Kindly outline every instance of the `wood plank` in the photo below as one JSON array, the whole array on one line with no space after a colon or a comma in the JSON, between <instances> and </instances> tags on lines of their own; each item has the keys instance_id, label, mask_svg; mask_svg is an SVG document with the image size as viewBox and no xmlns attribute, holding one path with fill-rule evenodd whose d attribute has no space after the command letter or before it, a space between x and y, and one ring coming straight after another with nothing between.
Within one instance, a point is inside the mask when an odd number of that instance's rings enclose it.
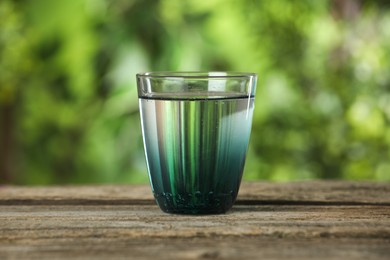
<instances>
[{"instance_id":1,"label":"wood plank","mask_svg":"<svg viewBox=\"0 0 390 260\"><path fill-rule=\"evenodd\" d=\"M171 259L298 259L380 259L387 260L389 255L388 242L380 240L348 239L288 239L256 237L243 237L238 239L233 237L201 238L194 238L150 239L146 242L139 238L119 238L90 237L86 238L70 239L57 238L55 242L48 240L38 240L28 244L16 244L0 245L0 259L7 259Z\"/></svg>"},{"instance_id":2,"label":"wood plank","mask_svg":"<svg viewBox=\"0 0 390 260\"><path fill-rule=\"evenodd\" d=\"M104 236L113 237L121 236L132 237L156 238L232 236L240 237L247 236L262 236L278 238L288 237L295 238L317 238L326 237L349 238L390 238L390 206L284 206L279 205L251 206L236 206L228 214L218 215L191 216L187 215L174 215L162 213L156 206L142 206L138 205L128 206L46 206L42 206L2 206L0 213L0 228L2 232L1 241L25 239L32 240L43 238L62 237Z\"/></svg>"},{"instance_id":3,"label":"wood plank","mask_svg":"<svg viewBox=\"0 0 390 260\"><path fill-rule=\"evenodd\" d=\"M241 186L238 198L238 204L307 204L335 204L352 205L356 204L379 205L390 205L390 183L366 182L322 181L309 181L305 182L282 183L260 182L243 182ZM146 185L98 185L94 186L60 186L40 187L0 186L0 205L15 204L82 204L113 204L124 205L146 203L153 204L153 198L150 187Z\"/></svg>"},{"instance_id":4,"label":"wood plank","mask_svg":"<svg viewBox=\"0 0 390 260\"><path fill-rule=\"evenodd\" d=\"M252 258L265 257L270 259L287 257L292 258L335 258L352 256L356 259L386 259L390 253L390 208L386 206L323 206L239 205L227 214L223 215L189 216L164 214L156 206L148 205L113 206L81 205L56 206L52 205L25 206L0 206L0 257L4 259L10 256L17 258L31 257L44 258L93 257L99 259L110 257L124 258L129 256L141 259L158 256L163 259L174 259L219 258L234 259L240 256Z\"/></svg>"}]
</instances>

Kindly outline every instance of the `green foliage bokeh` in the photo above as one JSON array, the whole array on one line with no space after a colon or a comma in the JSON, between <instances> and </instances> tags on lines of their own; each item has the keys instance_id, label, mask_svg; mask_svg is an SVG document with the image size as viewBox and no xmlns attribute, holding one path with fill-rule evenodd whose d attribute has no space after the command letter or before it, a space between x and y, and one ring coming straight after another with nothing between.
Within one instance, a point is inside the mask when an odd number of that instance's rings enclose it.
<instances>
[{"instance_id":1,"label":"green foliage bokeh","mask_svg":"<svg viewBox=\"0 0 390 260\"><path fill-rule=\"evenodd\" d=\"M264 179L280 181L310 179L364 179L390 181L390 6L384 1L337 1L241 0L82 0L54 1L48 0L20 1L2 0L0 4L0 99L3 170L0 181L23 184L148 182L142 144L135 77L137 72L165 70L198 71L241 71L256 72L259 76L251 141L243 179Z\"/></svg>"}]
</instances>

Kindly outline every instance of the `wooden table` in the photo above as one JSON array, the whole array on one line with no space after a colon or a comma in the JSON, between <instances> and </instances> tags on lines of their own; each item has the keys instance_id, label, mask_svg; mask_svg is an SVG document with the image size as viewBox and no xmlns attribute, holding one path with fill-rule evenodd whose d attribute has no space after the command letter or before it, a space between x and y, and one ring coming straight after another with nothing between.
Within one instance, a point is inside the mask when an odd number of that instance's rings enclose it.
<instances>
[{"instance_id":1,"label":"wooden table","mask_svg":"<svg viewBox=\"0 0 390 260\"><path fill-rule=\"evenodd\" d=\"M100 259L128 258L135 259L284 259L390 259L390 183L317 181L279 184L263 182L242 184L238 200L229 214L200 216L172 215L161 212L154 202L149 186L84 186L28 187L0 186L0 259L60 259L64 258L79 259L87 258Z\"/></svg>"}]
</instances>

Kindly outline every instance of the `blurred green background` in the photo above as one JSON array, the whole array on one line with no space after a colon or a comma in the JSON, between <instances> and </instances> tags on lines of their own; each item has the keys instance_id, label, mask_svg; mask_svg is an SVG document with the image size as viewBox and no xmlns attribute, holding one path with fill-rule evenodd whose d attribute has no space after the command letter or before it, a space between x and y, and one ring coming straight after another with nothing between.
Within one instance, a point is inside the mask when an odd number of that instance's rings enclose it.
<instances>
[{"instance_id":1,"label":"blurred green background","mask_svg":"<svg viewBox=\"0 0 390 260\"><path fill-rule=\"evenodd\" d=\"M136 72L167 70L211 70L256 72L259 76L251 141L244 176L246 180L263 179L280 181L312 179L366 179L384 181L390 181L390 1L327 0L235 0L71 0L63 1L41 0L0 0L0 183L29 184L94 183L131 183L148 182L142 145L135 77Z\"/></svg>"}]
</instances>

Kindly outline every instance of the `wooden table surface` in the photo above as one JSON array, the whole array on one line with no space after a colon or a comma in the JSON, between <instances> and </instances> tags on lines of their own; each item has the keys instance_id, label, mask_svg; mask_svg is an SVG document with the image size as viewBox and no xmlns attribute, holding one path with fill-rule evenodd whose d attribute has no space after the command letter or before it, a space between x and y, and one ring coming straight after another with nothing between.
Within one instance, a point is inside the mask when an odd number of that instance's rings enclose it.
<instances>
[{"instance_id":1,"label":"wooden table surface","mask_svg":"<svg viewBox=\"0 0 390 260\"><path fill-rule=\"evenodd\" d=\"M36 187L0 186L0 259L116 259L120 258L133 259L333 259L390 259L390 183L319 181L277 184L267 182L243 183L236 203L232 210L223 215L205 215L201 216L173 215L161 212L154 202L149 186L133 186L129 185L109 186L72 186Z\"/></svg>"}]
</instances>

